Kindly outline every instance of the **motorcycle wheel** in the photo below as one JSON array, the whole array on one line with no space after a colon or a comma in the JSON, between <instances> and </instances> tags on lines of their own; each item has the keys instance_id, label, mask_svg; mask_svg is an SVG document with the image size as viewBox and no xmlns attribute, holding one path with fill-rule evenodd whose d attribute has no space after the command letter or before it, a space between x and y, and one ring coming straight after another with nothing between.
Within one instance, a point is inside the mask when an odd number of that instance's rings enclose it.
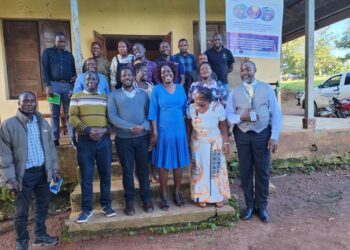
<instances>
[{"instance_id":1,"label":"motorcycle wheel","mask_svg":"<svg viewBox=\"0 0 350 250\"><path fill-rule=\"evenodd\" d=\"M340 118L346 118L346 116L342 110L337 110L336 113L337 117Z\"/></svg>"}]
</instances>

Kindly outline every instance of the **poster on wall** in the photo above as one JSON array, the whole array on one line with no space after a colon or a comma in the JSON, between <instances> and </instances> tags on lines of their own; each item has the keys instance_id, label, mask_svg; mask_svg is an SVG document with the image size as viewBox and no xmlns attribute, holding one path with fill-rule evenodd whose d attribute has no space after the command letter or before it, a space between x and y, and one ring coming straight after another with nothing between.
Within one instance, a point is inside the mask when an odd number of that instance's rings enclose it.
<instances>
[{"instance_id":1,"label":"poster on wall","mask_svg":"<svg viewBox=\"0 0 350 250\"><path fill-rule=\"evenodd\" d=\"M283 7L283 0L226 0L226 30L227 48L231 50L234 56L239 57L274 58L280 58L281 43L282 35Z\"/></svg>"}]
</instances>

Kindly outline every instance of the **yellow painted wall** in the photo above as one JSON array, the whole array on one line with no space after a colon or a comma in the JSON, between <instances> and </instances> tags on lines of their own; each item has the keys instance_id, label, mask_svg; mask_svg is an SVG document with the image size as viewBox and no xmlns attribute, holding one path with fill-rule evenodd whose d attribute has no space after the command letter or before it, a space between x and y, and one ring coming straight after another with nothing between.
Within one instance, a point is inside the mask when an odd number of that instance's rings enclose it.
<instances>
[{"instance_id":1,"label":"yellow painted wall","mask_svg":"<svg viewBox=\"0 0 350 250\"><path fill-rule=\"evenodd\" d=\"M90 45L93 39L93 30L103 34L148 35L165 35L171 31L173 32L173 44L176 45L180 38L184 37L188 38L190 44L193 45L193 21L198 19L198 0L132 0L128 1L114 0L101 0L97 1L89 0L78 0L79 4L81 46L84 59L90 57ZM70 0L0 0L0 19L45 19L66 20L70 19ZM17 108L17 102L12 100L8 100L7 82L2 25L0 25L0 118L4 119L14 114ZM279 74L280 60L266 60L260 59L255 61L259 70L258 75L259 78L266 81L277 81ZM207 7L207 21L225 21L225 11L224 0L207 0L206 9ZM238 60L234 72L230 74L231 84L240 82L239 72L240 60ZM44 101L39 101L39 110L48 114L48 104ZM177 47L175 46L173 53L177 53ZM191 45L189 50L193 51Z\"/></svg>"}]
</instances>

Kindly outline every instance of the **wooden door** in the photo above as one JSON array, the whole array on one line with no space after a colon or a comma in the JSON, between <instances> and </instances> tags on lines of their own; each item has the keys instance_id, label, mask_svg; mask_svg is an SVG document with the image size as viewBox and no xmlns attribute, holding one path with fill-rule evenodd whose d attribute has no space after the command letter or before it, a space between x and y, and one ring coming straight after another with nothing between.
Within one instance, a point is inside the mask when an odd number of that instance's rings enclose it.
<instances>
[{"instance_id":1,"label":"wooden door","mask_svg":"<svg viewBox=\"0 0 350 250\"><path fill-rule=\"evenodd\" d=\"M26 90L33 91L39 97L43 96L43 88L41 79L40 68L39 42L38 33L38 25L36 21L4 21L4 33L7 64L8 80L10 98L17 98L19 93Z\"/></svg>"},{"instance_id":2,"label":"wooden door","mask_svg":"<svg viewBox=\"0 0 350 250\"><path fill-rule=\"evenodd\" d=\"M171 50L172 51L173 51L172 48L172 32L169 32L168 34L164 36L163 41L168 42L170 46Z\"/></svg>"},{"instance_id":3,"label":"wooden door","mask_svg":"<svg viewBox=\"0 0 350 250\"><path fill-rule=\"evenodd\" d=\"M62 32L65 34L66 38L66 50L71 51L71 46L70 27L70 23L67 21L53 21L42 20L38 21L39 25L40 47L40 54L42 55L44 49L54 46L55 34L58 32Z\"/></svg>"},{"instance_id":4,"label":"wooden door","mask_svg":"<svg viewBox=\"0 0 350 250\"><path fill-rule=\"evenodd\" d=\"M102 35L95 31L93 31L94 41L99 43L101 46L101 55L104 57L106 57L107 53L106 44L106 38Z\"/></svg>"}]
</instances>

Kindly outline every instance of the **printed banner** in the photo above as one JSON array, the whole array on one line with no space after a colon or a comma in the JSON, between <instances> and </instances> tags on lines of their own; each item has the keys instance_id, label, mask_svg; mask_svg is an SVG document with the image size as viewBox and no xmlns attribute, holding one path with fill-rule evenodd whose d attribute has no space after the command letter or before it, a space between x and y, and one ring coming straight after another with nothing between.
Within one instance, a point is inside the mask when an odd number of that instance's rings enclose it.
<instances>
[{"instance_id":1,"label":"printed banner","mask_svg":"<svg viewBox=\"0 0 350 250\"><path fill-rule=\"evenodd\" d=\"M283 11L283 0L226 0L226 30L227 48L231 50L234 56L239 57L279 58L280 56L282 33Z\"/></svg>"}]
</instances>

